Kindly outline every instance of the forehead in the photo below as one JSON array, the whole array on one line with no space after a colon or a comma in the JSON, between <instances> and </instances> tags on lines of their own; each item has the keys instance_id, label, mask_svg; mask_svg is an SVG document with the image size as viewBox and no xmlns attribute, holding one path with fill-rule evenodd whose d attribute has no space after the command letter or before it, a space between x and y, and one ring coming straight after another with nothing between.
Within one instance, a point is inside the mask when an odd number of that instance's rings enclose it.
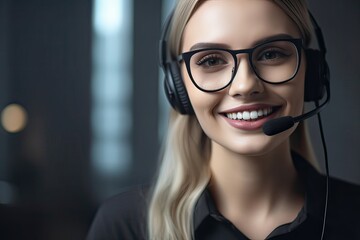
<instances>
[{"instance_id":1,"label":"forehead","mask_svg":"<svg viewBox=\"0 0 360 240\"><path fill-rule=\"evenodd\" d=\"M220 43L228 45L232 48L236 49L252 47L255 42L265 38L280 34L287 34L296 37L301 37L296 25L286 14L283 10L270 0L206 0L200 4L189 20L184 30L182 41L183 51L188 51L194 44L202 42Z\"/></svg>"}]
</instances>

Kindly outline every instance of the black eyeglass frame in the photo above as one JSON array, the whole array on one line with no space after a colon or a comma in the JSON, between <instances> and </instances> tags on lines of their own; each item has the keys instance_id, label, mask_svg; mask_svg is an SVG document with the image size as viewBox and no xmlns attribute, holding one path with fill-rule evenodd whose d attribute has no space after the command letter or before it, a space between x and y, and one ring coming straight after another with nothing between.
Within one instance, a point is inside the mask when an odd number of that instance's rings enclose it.
<instances>
[{"instance_id":1,"label":"black eyeglass frame","mask_svg":"<svg viewBox=\"0 0 360 240\"><path fill-rule=\"evenodd\" d=\"M253 71L257 77L262 81L271 84L275 85L282 84L288 82L294 78L297 74L299 70L301 62L301 55L303 44L303 40L300 38L286 38L284 39L276 39L262 43L257 45L252 48L246 49L235 50L220 48L207 48L192 50L194 51L185 52L177 56L177 60L180 64L183 60L185 62L186 68L191 80L196 87L200 90L204 92L215 92L220 91L228 87L232 82L237 73L238 69L238 60L237 55L239 54L248 53L249 62ZM255 69L252 59L252 55L254 50L266 44L278 41L286 41L290 42L294 44L297 50L298 58L298 64L295 72L290 78L280 82L271 82L264 79L260 76ZM207 90L200 87L193 78L191 71L190 62L191 57L195 54L202 51L208 51L211 50L218 50L225 51L231 54L234 60L234 69L230 81L224 86L218 89L212 90Z\"/></svg>"}]
</instances>

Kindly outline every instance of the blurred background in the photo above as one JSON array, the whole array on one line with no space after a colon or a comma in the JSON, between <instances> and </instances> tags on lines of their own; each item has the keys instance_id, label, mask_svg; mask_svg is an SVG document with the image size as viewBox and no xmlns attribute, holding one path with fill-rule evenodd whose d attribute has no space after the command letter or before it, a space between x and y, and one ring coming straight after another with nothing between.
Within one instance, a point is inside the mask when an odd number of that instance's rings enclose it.
<instances>
[{"instance_id":1,"label":"blurred background","mask_svg":"<svg viewBox=\"0 0 360 240\"><path fill-rule=\"evenodd\" d=\"M0 0L0 226L0 239L30 239L45 240L84 239L97 208L103 200L132 186L149 182L156 170L159 149L167 121L168 104L163 94L162 74L158 67L158 42L162 23L173 6L173 1L165 0ZM328 60L331 71L332 102L322 114L328 150L331 175L355 183L360 183L360 163L358 155L360 120L359 104L360 80L359 56L360 52L360 2L356 0L343 2L332 0L310 1L310 8L322 28L328 48ZM308 120L321 167L324 167L323 156L316 118Z\"/></svg>"}]
</instances>

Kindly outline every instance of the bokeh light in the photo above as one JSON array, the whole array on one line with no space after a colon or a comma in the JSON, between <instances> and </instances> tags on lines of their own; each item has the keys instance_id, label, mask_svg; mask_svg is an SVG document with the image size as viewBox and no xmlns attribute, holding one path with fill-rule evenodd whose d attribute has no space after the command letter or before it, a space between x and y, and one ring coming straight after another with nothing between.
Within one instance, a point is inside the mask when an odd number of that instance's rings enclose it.
<instances>
[{"instance_id":1,"label":"bokeh light","mask_svg":"<svg viewBox=\"0 0 360 240\"><path fill-rule=\"evenodd\" d=\"M2 126L5 130L6 131L10 133L15 133L19 132L25 128L28 120L27 113L26 111L21 105L17 104L9 104L9 105L5 107L1 113L1 124Z\"/></svg>"}]
</instances>

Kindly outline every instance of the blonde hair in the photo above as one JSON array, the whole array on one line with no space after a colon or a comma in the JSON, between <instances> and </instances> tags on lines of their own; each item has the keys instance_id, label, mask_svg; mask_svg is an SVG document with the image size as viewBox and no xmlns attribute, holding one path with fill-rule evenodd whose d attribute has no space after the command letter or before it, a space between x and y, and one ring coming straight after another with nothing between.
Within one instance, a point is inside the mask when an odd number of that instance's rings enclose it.
<instances>
[{"instance_id":1,"label":"blonde hair","mask_svg":"<svg viewBox=\"0 0 360 240\"><path fill-rule=\"evenodd\" d=\"M197 200L209 181L210 175L208 164L210 149L210 142L202 130L197 120L194 116L189 116L181 115L172 110L169 129L166 144L163 155L162 161L149 210L148 218L150 239L192 239L192 217L195 204Z\"/></svg>"},{"instance_id":2,"label":"blonde hair","mask_svg":"<svg viewBox=\"0 0 360 240\"><path fill-rule=\"evenodd\" d=\"M193 214L196 203L202 193L206 187L210 179L209 161L210 157L210 141L201 128L195 116L181 115L173 110L171 112L168 133L165 142L162 159L156 182L152 194L148 214L148 229L149 239L154 240L163 240L194 239L193 218ZM202 1L198 0L179 0L173 16L169 41L171 51L174 56L180 54L182 35L185 27L191 15ZM307 9L306 3L302 0L273 0L297 25L306 45L310 44L312 28ZM316 162L307 129L305 123L300 123L292 135L290 139L291 148L316 166Z\"/></svg>"}]
</instances>

